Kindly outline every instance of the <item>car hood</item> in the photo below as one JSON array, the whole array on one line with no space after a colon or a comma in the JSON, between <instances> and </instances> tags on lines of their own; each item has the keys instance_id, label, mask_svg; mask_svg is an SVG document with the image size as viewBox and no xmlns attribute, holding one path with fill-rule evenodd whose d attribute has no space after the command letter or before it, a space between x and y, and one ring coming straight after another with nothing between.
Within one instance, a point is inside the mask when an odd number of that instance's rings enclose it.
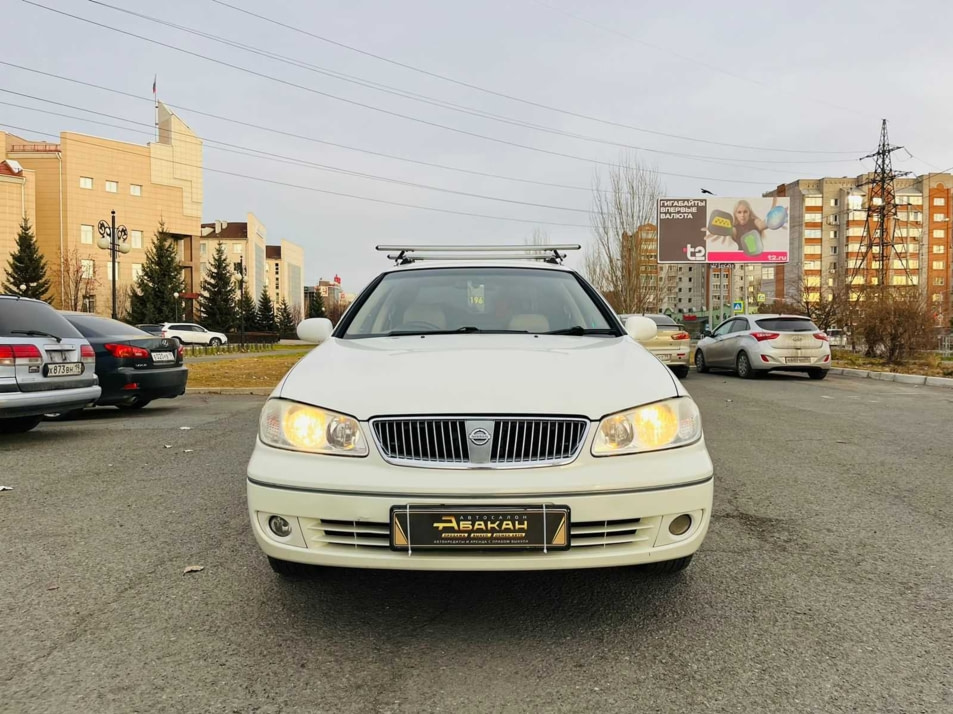
<instances>
[{"instance_id":1,"label":"car hood","mask_svg":"<svg viewBox=\"0 0 953 714\"><path fill-rule=\"evenodd\" d=\"M464 335L408 336L345 340L332 338L302 359L276 388L274 395L346 413L361 420L388 415L425 414L523 414L582 415L594 420L613 412L686 393L666 367L631 338L468 334Z\"/></svg>"}]
</instances>

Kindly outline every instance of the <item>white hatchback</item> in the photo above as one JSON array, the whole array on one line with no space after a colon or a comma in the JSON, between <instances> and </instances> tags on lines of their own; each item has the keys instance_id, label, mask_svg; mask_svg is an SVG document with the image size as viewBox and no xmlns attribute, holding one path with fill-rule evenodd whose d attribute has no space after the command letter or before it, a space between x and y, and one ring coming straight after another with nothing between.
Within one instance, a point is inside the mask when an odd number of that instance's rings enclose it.
<instances>
[{"instance_id":1,"label":"white hatchback","mask_svg":"<svg viewBox=\"0 0 953 714\"><path fill-rule=\"evenodd\" d=\"M652 338L657 330L652 321L636 315L623 326L605 301L584 279L554 258L538 264L484 257L433 263L406 247L397 253L398 264L371 282L334 330L327 319L308 319L297 327L300 339L321 343L283 378L262 409L258 436L247 470L247 499L253 533L276 573L296 574L303 564L421 570L521 570L581 568L646 564L660 573L684 569L705 538L712 512L713 472L697 406L673 374L635 340Z\"/></svg>"}]
</instances>

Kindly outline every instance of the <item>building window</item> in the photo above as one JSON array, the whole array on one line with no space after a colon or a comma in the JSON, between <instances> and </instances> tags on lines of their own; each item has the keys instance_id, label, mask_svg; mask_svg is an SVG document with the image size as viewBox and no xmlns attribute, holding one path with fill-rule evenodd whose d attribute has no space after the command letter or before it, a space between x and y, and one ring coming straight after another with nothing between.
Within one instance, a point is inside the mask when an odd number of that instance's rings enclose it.
<instances>
[{"instance_id":1,"label":"building window","mask_svg":"<svg viewBox=\"0 0 953 714\"><path fill-rule=\"evenodd\" d=\"M142 274L142 264L131 263L132 273L132 277L133 281L137 281Z\"/></svg>"},{"instance_id":2,"label":"building window","mask_svg":"<svg viewBox=\"0 0 953 714\"><path fill-rule=\"evenodd\" d=\"M839 203L839 199L837 198L831 198L830 201L830 206L833 207L838 207Z\"/></svg>"},{"instance_id":3,"label":"building window","mask_svg":"<svg viewBox=\"0 0 953 714\"><path fill-rule=\"evenodd\" d=\"M848 195L848 208L854 210L860 210L863 206L863 196L857 195Z\"/></svg>"},{"instance_id":4,"label":"building window","mask_svg":"<svg viewBox=\"0 0 953 714\"><path fill-rule=\"evenodd\" d=\"M81 274L83 279L89 280L94 278L95 268L95 264L93 260L83 259L81 262Z\"/></svg>"},{"instance_id":5,"label":"building window","mask_svg":"<svg viewBox=\"0 0 953 714\"><path fill-rule=\"evenodd\" d=\"M85 295L82 299L82 311L86 313L95 313L96 309L96 299L94 295Z\"/></svg>"},{"instance_id":6,"label":"building window","mask_svg":"<svg viewBox=\"0 0 953 714\"><path fill-rule=\"evenodd\" d=\"M207 262L201 262L200 265L200 274L204 276L206 274L207 270Z\"/></svg>"},{"instance_id":7,"label":"building window","mask_svg":"<svg viewBox=\"0 0 953 714\"><path fill-rule=\"evenodd\" d=\"M911 205L915 205L922 206L923 202L922 196L911 196L909 202Z\"/></svg>"},{"instance_id":8,"label":"building window","mask_svg":"<svg viewBox=\"0 0 953 714\"><path fill-rule=\"evenodd\" d=\"M130 194L134 196L142 196L142 186L137 184L130 184Z\"/></svg>"},{"instance_id":9,"label":"building window","mask_svg":"<svg viewBox=\"0 0 953 714\"><path fill-rule=\"evenodd\" d=\"M830 230L829 235L830 239L832 239L836 240L838 237L838 231L836 230Z\"/></svg>"},{"instance_id":10,"label":"building window","mask_svg":"<svg viewBox=\"0 0 953 714\"><path fill-rule=\"evenodd\" d=\"M932 232L932 237L935 238L945 238L945 230L943 229L934 229Z\"/></svg>"},{"instance_id":11,"label":"building window","mask_svg":"<svg viewBox=\"0 0 953 714\"><path fill-rule=\"evenodd\" d=\"M945 261L941 260L934 260L932 263L932 269L937 270L945 270Z\"/></svg>"},{"instance_id":12,"label":"building window","mask_svg":"<svg viewBox=\"0 0 953 714\"><path fill-rule=\"evenodd\" d=\"M130 233L131 248L142 249L142 230L131 230Z\"/></svg>"},{"instance_id":13,"label":"building window","mask_svg":"<svg viewBox=\"0 0 953 714\"><path fill-rule=\"evenodd\" d=\"M936 206L944 206L946 205L945 198L943 197L935 197L933 200L933 205Z\"/></svg>"},{"instance_id":14,"label":"building window","mask_svg":"<svg viewBox=\"0 0 953 714\"><path fill-rule=\"evenodd\" d=\"M80 188L85 189L93 189L93 178L89 177L80 177Z\"/></svg>"},{"instance_id":15,"label":"building window","mask_svg":"<svg viewBox=\"0 0 953 714\"><path fill-rule=\"evenodd\" d=\"M236 254L241 254L242 252L242 244L236 242L233 246L233 253Z\"/></svg>"},{"instance_id":16,"label":"building window","mask_svg":"<svg viewBox=\"0 0 953 714\"><path fill-rule=\"evenodd\" d=\"M933 245L932 248L932 252L935 254L941 254L945 253L945 246L943 245Z\"/></svg>"},{"instance_id":17,"label":"building window","mask_svg":"<svg viewBox=\"0 0 953 714\"><path fill-rule=\"evenodd\" d=\"M822 251L822 246L818 245L804 245L804 252L807 256L807 254L820 254Z\"/></svg>"},{"instance_id":18,"label":"building window","mask_svg":"<svg viewBox=\"0 0 953 714\"><path fill-rule=\"evenodd\" d=\"M934 293L931 298L933 302L941 302L944 296L940 293Z\"/></svg>"},{"instance_id":19,"label":"building window","mask_svg":"<svg viewBox=\"0 0 953 714\"><path fill-rule=\"evenodd\" d=\"M91 245L93 242L93 225L80 225L80 240L82 244L86 244Z\"/></svg>"},{"instance_id":20,"label":"building window","mask_svg":"<svg viewBox=\"0 0 953 714\"><path fill-rule=\"evenodd\" d=\"M822 196L805 196L804 206L823 206L823 201Z\"/></svg>"},{"instance_id":21,"label":"building window","mask_svg":"<svg viewBox=\"0 0 953 714\"><path fill-rule=\"evenodd\" d=\"M838 252L838 247L836 246L831 246L830 251L831 255L836 255Z\"/></svg>"},{"instance_id":22,"label":"building window","mask_svg":"<svg viewBox=\"0 0 953 714\"><path fill-rule=\"evenodd\" d=\"M202 256L206 256L207 254L207 242L201 242L200 245L200 255Z\"/></svg>"},{"instance_id":23,"label":"building window","mask_svg":"<svg viewBox=\"0 0 953 714\"><path fill-rule=\"evenodd\" d=\"M933 282L934 286L943 286L945 283L945 278L943 277L934 277Z\"/></svg>"},{"instance_id":24,"label":"building window","mask_svg":"<svg viewBox=\"0 0 953 714\"><path fill-rule=\"evenodd\" d=\"M106 180L105 183L105 188L106 192L113 193L118 193L118 182Z\"/></svg>"},{"instance_id":25,"label":"building window","mask_svg":"<svg viewBox=\"0 0 953 714\"><path fill-rule=\"evenodd\" d=\"M846 234L849 237L859 237L864 235L864 227L855 226L853 227L848 227Z\"/></svg>"},{"instance_id":26,"label":"building window","mask_svg":"<svg viewBox=\"0 0 953 714\"><path fill-rule=\"evenodd\" d=\"M934 213L933 216L933 221L936 222L942 222L946 221L946 214L942 213Z\"/></svg>"},{"instance_id":27,"label":"building window","mask_svg":"<svg viewBox=\"0 0 953 714\"><path fill-rule=\"evenodd\" d=\"M278 275L280 271L280 267L278 263L276 263L274 267L275 267L275 274Z\"/></svg>"},{"instance_id":28,"label":"building window","mask_svg":"<svg viewBox=\"0 0 953 714\"><path fill-rule=\"evenodd\" d=\"M822 233L821 229L804 229L804 238L822 238Z\"/></svg>"}]
</instances>

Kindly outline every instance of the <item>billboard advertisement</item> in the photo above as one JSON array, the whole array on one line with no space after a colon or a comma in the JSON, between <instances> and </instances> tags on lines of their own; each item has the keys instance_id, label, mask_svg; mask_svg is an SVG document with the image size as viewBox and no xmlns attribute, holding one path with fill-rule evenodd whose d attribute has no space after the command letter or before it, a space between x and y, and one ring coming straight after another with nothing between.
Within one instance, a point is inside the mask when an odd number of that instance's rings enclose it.
<instances>
[{"instance_id":1,"label":"billboard advertisement","mask_svg":"<svg viewBox=\"0 0 953 714\"><path fill-rule=\"evenodd\" d=\"M789 198L710 198L660 199L658 203L658 263L785 263L789 260Z\"/></svg>"}]
</instances>

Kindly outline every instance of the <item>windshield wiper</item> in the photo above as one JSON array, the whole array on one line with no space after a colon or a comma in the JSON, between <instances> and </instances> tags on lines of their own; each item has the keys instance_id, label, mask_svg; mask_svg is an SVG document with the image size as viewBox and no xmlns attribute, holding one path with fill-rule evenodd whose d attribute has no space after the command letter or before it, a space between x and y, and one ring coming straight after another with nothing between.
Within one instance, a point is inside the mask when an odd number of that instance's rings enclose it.
<instances>
[{"instance_id":1,"label":"windshield wiper","mask_svg":"<svg viewBox=\"0 0 953 714\"><path fill-rule=\"evenodd\" d=\"M56 335L47 332L35 330L10 330L10 334L17 334L38 337L48 337L54 339L59 343L62 342L62 338Z\"/></svg>"},{"instance_id":2,"label":"windshield wiper","mask_svg":"<svg viewBox=\"0 0 953 714\"><path fill-rule=\"evenodd\" d=\"M425 331L419 330L395 330L385 333L386 336L415 336L461 334L483 333L484 334L508 334L512 333L523 334L527 334L527 330L507 330L481 329L475 326L464 326L454 329Z\"/></svg>"},{"instance_id":3,"label":"windshield wiper","mask_svg":"<svg viewBox=\"0 0 953 714\"><path fill-rule=\"evenodd\" d=\"M598 335L616 335L615 331L610 328L586 328L580 325L576 325L571 327L562 329L545 332L540 334L553 335L566 335L575 336Z\"/></svg>"}]
</instances>

